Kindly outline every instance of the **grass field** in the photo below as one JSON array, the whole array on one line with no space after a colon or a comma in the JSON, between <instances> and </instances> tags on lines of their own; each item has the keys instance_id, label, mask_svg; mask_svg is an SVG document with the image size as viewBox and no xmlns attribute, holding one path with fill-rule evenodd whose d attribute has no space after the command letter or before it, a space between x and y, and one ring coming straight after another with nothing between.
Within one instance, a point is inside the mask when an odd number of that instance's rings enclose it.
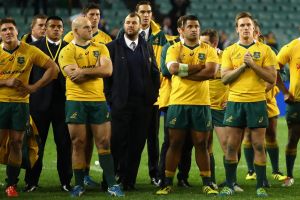
<instances>
[{"instance_id":1,"label":"grass field","mask_svg":"<svg viewBox=\"0 0 300 200\"><path fill-rule=\"evenodd\" d=\"M193 187L191 188L185 189L174 186L174 192L167 196L158 196L154 194L157 189L153 186L150 183L147 166L147 152L144 150L138 176L137 185L136 184L137 191L133 192L127 192L125 199L142 199L146 200L157 199L162 199L182 200L186 199L190 200L197 199L209 199L214 197L207 197L201 193L201 188L202 184L197 167L194 161L193 162L189 180ZM42 187L32 193L20 193L19 199L32 199L55 200L61 200L70 198L68 193L61 192L59 186L59 181L56 169L56 152L52 134L49 134L44 157L44 166L39 185ZM299 160L296 160L294 169L295 183L291 188L282 188L280 183L272 179L270 166L268 164L267 173L271 187L268 191L269 197L271 199L296 199L300 197ZM251 199L256 198L255 193L255 181L245 181L245 177L247 170L243 155L241 161L238 167L238 182L246 192L236 194L229 199ZM287 130L284 118L279 118L278 129L278 139L280 147L280 170L286 174L285 165L284 151L287 140ZM222 162L222 152L216 139L214 142L214 151L216 163L216 175L218 184L224 180L224 170ZM96 188L92 189L87 188L86 192L82 198L87 200L92 199L108 199L113 198ZM92 177L96 180L100 180L102 176L99 168L93 165L91 172ZM3 183L5 175L5 165L0 165L0 182ZM20 181L18 185L19 190L24 187L24 183L23 179L24 175L24 170L22 170L20 177ZM5 193L0 191L0 199L6 198ZM0 190L4 191L4 185L0 184ZM97 159L95 152L92 163ZM161 126L160 137L162 139L162 128ZM174 180L174 185L177 184L177 180Z\"/></svg>"}]
</instances>

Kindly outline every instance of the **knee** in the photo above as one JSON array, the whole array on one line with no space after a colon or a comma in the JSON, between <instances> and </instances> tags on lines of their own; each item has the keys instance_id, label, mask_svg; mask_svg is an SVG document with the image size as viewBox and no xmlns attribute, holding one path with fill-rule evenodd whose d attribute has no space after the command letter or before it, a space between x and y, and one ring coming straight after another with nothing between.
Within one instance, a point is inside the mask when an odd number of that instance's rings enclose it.
<instances>
[{"instance_id":1,"label":"knee","mask_svg":"<svg viewBox=\"0 0 300 200\"><path fill-rule=\"evenodd\" d=\"M84 149L86 145L86 141L84 139L80 138L72 138L72 145L74 150Z\"/></svg>"},{"instance_id":2,"label":"knee","mask_svg":"<svg viewBox=\"0 0 300 200\"><path fill-rule=\"evenodd\" d=\"M98 148L99 150L99 148L104 149L110 149L110 139L105 137L106 138L100 138L102 139L97 142L96 140L96 145Z\"/></svg>"},{"instance_id":3,"label":"knee","mask_svg":"<svg viewBox=\"0 0 300 200\"><path fill-rule=\"evenodd\" d=\"M170 143L169 148L174 151L181 150L183 146L184 142L182 141L177 140L174 140L170 141Z\"/></svg>"},{"instance_id":4,"label":"knee","mask_svg":"<svg viewBox=\"0 0 300 200\"><path fill-rule=\"evenodd\" d=\"M21 149L22 148L22 144L23 140L19 138L17 139L13 139L9 141L10 149L13 150L17 151Z\"/></svg>"},{"instance_id":5,"label":"knee","mask_svg":"<svg viewBox=\"0 0 300 200\"><path fill-rule=\"evenodd\" d=\"M200 150L206 150L208 147L208 142L205 140L198 140L200 141L196 141L194 144L195 148L199 149Z\"/></svg>"},{"instance_id":6,"label":"knee","mask_svg":"<svg viewBox=\"0 0 300 200\"><path fill-rule=\"evenodd\" d=\"M254 150L260 153L264 153L264 145L259 143L254 143L253 146Z\"/></svg>"}]
</instances>

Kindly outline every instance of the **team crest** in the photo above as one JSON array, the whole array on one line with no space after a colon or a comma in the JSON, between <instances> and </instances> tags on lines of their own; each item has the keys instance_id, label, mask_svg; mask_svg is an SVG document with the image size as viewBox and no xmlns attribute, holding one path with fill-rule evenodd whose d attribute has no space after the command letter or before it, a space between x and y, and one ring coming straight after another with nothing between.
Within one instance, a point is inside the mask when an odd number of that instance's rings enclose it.
<instances>
[{"instance_id":1,"label":"team crest","mask_svg":"<svg viewBox=\"0 0 300 200\"><path fill-rule=\"evenodd\" d=\"M17 60L18 64L24 64L25 62L25 58L23 57L18 57Z\"/></svg>"},{"instance_id":2,"label":"team crest","mask_svg":"<svg viewBox=\"0 0 300 200\"><path fill-rule=\"evenodd\" d=\"M260 57L260 52L254 52L253 55L254 60L255 59L259 59Z\"/></svg>"},{"instance_id":3,"label":"team crest","mask_svg":"<svg viewBox=\"0 0 300 200\"><path fill-rule=\"evenodd\" d=\"M200 60L205 60L205 56L206 57L204 53L200 53L199 52L198 57Z\"/></svg>"},{"instance_id":4,"label":"team crest","mask_svg":"<svg viewBox=\"0 0 300 200\"><path fill-rule=\"evenodd\" d=\"M93 51L93 55L96 57L99 57L100 54L99 51Z\"/></svg>"}]
</instances>

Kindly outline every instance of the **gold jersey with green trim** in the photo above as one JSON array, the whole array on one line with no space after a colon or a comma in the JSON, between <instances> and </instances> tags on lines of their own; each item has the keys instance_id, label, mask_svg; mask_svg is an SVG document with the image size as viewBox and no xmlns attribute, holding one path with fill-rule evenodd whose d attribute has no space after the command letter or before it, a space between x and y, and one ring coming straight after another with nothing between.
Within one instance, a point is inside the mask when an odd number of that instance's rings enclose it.
<instances>
[{"instance_id":1,"label":"gold jersey with green trim","mask_svg":"<svg viewBox=\"0 0 300 200\"><path fill-rule=\"evenodd\" d=\"M20 42L19 47L11 53L4 51L1 46L0 57L0 79L8 79L15 78L19 79L23 83L28 84L29 80L30 74L33 64L42 67L45 65L50 58L44 53L39 49L35 47L24 42ZM16 88L4 87L0 87L0 102L18 102L29 103L29 94L25 97L20 95Z\"/></svg>"},{"instance_id":2,"label":"gold jersey with green trim","mask_svg":"<svg viewBox=\"0 0 300 200\"><path fill-rule=\"evenodd\" d=\"M180 76L172 75L171 92L170 96L169 105L210 105L209 90L209 81L194 81L179 77ZM215 49L204 43L200 43L196 48L190 48L182 44L182 42L178 42L168 48L167 53L166 59L166 63L173 62L188 64L200 64L205 65L205 63L210 62L218 63L218 57Z\"/></svg>"},{"instance_id":3,"label":"gold jersey with green trim","mask_svg":"<svg viewBox=\"0 0 300 200\"><path fill-rule=\"evenodd\" d=\"M270 118L276 116L278 116L280 113L277 103L276 98L276 96L279 92L279 88L276 86L274 86L271 90L266 93L266 97L267 107L268 117Z\"/></svg>"},{"instance_id":4,"label":"gold jersey with green trim","mask_svg":"<svg viewBox=\"0 0 300 200\"><path fill-rule=\"evenodd\" d=\"M219 50L217 50L219 60L218 64L219 64L215 78L216 79L210 79L209 82L209 88L211 105L211 109L218 110L224 110L224 103L227 101L229 89L228 85L224 85L222 81L221 80L221 72L222 54L223 52Z\"/></svg>"},{"instance_id":5,"label":"gold jersey with green trim","mask_svg":"<svg viewBox=\"0 0 300 200\"><path fill-rule=\"evenodd\" d=\"M67 66L76 64L80 68L94 68L98 58L98 56L104 56L110 58L109 52L107 48L104 44L91 42L87 48L81 47L71 42L61 50L59 57L59 64L66 79L66 96L67 100L82 101L106 101L105 96L103 90L104 87L102 78L93 78L88 80L81 83L73 83L70 79L65 73L63 69Z\"/></svg>"},{"instance_id":6,"label":"gold jersey with green trim","mask_svg":"<svg viewBox=\"0 0 300 200\"><path fill-rule=\"evenodd\" d=\"M289 89L290 93L294 96L295 100L295 101L300 102L300 38L298 38L293 40L288 44L282 47L277 56L277 60L280 64L284 65L287 64L289 65L290 75L290 84Z\"/></svg>"},{"instance_id":7,"label":"gold jersey with green trim","mask_svg":"<svg viewBox=\"0 0 300 200\"><path fill-rule=\"evenodd\" d=\"M98 33L97 31L94 35L93 33L93 38L90 40L93 42L106 44L112 41L111 37L107 34L99 29L98 28ZM72 31L68 32L64 37L63 40L67 42L68 43L70 43L74 38L73 32Z\"/></svg>"},{"instance_id":8,"label":"gold jersey with green trim","mask_svg":"<svg viewBox=\"0 0 300 200\"><path fill-rule=\"evenodd\" d=\"M249 51L255 63L255 64L261 67L267 67L272 66L275 68L276 64L277 66L276 57L274 53L269 46L260 42L256 42L248 48L246 48L237 43L234 44L226 48L223 53L222 59L222 63L221 68L225 70L227 69L231 69L233 70L241 66L244 62L244 55ZM229 92L228 101L239 102L254 102L266 100L266 96L265 92L266 86L266 82L261 78L250 68L246 68L244 72L232 83L229 84Z\"/></svg>"}]
</instances>

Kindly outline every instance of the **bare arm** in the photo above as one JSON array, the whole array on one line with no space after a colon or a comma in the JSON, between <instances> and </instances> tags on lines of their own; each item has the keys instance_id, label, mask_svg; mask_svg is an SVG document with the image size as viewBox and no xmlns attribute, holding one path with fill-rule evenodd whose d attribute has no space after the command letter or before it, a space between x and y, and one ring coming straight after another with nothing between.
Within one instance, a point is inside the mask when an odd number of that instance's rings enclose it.
<instances>
[{"instance_id":1,"label":"bare arm","mask_svg":"<svg viewBox=\"0 0 300 200\"><path fill-rule=\"evenodd\" d=\"M102 56L97 60L95 67L91 68L80 68L76 65L72 65L66 66L64 70L73 82L77 82L82 81L85 79L92 78L102 78L111 76L112 72L112 63L110 59L106 57Z\"/></svg>"},{"instance_id":2,"label":"bare arm","mask_svg":"<svg viewBox=\"0 0 300 200\"><path fill-rule=\"evenodd\" d=\"M196 73L203 69L204 67L205 69L205 65L198 64L196 65L188 65L188 73L189 75L192 74ZM169 72L173 75L177 75L179 71L179 64L181 63L172 63L169 68Z\"/></svg>"},{"instance_id":3,"label":"bare arm","mask_svg":"<svg viewBox=\"0 0 300 200\"><path fill-rule=\"evenodd\" d=\"M9 79L0 80L0 87L12 87L16 88L20 86L22 83L19 79L13 78Z\"/></svg>"},{"instance_id":4,"label":"bare arm","mask_svg":"<svg viewBox=\"0 0 300 200\"><path fill-rule=\"evenodd\" d=\"M50 59L45 63L46 64L42 67L46 69L44 74L43 74L42 78L38 80L38 81L31 85L24 84L24 82L19 88L19 92L20 90L21 94L25 96L25 95L30 94L36 91L42 87L43 87L49 83L54 79L56 78L58 74L58 69L59 71L57 64L51 59Z\"/></svg>"},{"instance_id":5,"label":"bare arm","mask_svg":"<svg viewBox=\"0 0 300 200\"><path fill-rule=\"evenodd\" d=\"M241 66L235 69L226 69L221 71L221 78L224 85L229 84L235 81L245 70L247 66L243 63Z\"/></svg>"},{"instance_id":6,"label":"bare arm","mask_svg":"<svg viewBox=\"0 0 300 200\"><path fill-rule=\"evenodd\" d=\"M287 103L295 102L293 101L295 100L294 97L285 86L283 81L282 80L280 75L278 71L276 84L280 90L281 91L283 92L284 97L284 101ZM280 68L283 68L283 65L279 63Z\"/></svg>"},{"instance_id":7,"label":"bare arm","mask_svg":"<svg viewBox=\"0 0 300 200\"><path fill-rule=\"evenodd\" d=\"M245 54L244 59L245 64L249 67L261 78L265 81L271 84L277 83L276 82L276 77L277 73L275 68L274 66L270 66L262 67L256 65L252 58L251 54L249 52Z\"/></svg>"},{"instance_id":8,"label":"bare arm","mask_svg":"<svg viewBox=\"0 0 300 200\"><path fill-rule=\"evenodd\" d=\"M210 62L206 63L204 68L203 68L199 71L193 74L189 75L187 77L183 77L186 79L196 81L202 81L214 78L215 76L216 70L218 66L218 64L213 62Z\"/></svg>"}]
</instances>

